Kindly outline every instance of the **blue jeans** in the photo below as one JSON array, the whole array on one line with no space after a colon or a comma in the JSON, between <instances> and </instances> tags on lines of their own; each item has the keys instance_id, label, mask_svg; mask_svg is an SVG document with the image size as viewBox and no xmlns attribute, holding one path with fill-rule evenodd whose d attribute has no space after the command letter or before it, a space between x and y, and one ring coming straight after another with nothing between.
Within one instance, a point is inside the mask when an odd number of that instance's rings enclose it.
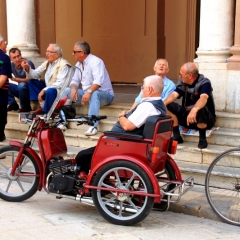
<instances>
[{"instance_id":1,"label":"blue jeans","mask_svg":"<svg viewBox=\"0 0 240 240\"><path fill-rule=\"evenodd\" d=\"M50 109L57 96L57 89L55 88L49 88L45 91L45 95L43 96L43 100L45 100L44 106L42 111L45 113L49 113L48 112Z\"/></svg>"},{"instance_id":2,"label":"blue jeans","mask_svg":"<svg viewBox=\"0 0 240 240\"><path fill-rule=\"evenodd\" d=\"M16 103L15 97L20 99L20 107L23 108L30 108L30 101L38 100L38 95L41 90L46 86L44 82L38 80L32 79L31 79L26 83L21 82L17 85L12 83L9 84L8 99L8 105L12 105L12 104Z\"/></svg>"},{"instance_id":3,"label":"blue jeans","mask_svg":"<svg viewBox=\"0 0 240 240\"><path fill-rule=\"evenodd\" d=\"M89 101L89 107L88 114L89 116L93 115L98 116L100 108L100 107L108 105L113 101L114 97L110 93L102 91L103 90L95 90L91 95L91 97ZM81 89L78 89L79 98L78 98L76 102L79 103L80 103L85 92ZM63 98L67 96L70 96L70 88L66 88L61 98ZM94 127L96 127L98 126L98 122L97 121L94 125Z\"/></svg>"},{"instance_id":4,"label":"blue jeans","mask_svg":"<svg viewBox=\"0 0 240 240\"><path fill-rule=\"evenodd\" d=\"M44 81L40 81L35 79L31 79L28 81L29 93L30 97L30 101L37 101L38 99L38 95L41 90L46 87L46 85Z\"/></svg>"},{"instance_id":5,"label":"blue jeans","mask_svg":"<svg viewBox=\"0 0 240 240\"><path fill-rule=\"evenodd\" d=\"M20 102L21 109L22 108L30 108L29 90L28 85L29 84L21 82L17 85L12 83L9 83L8 98L8 105L16 104L15 96L17 98L19 98Z\"/></svg>"}]
</instances>

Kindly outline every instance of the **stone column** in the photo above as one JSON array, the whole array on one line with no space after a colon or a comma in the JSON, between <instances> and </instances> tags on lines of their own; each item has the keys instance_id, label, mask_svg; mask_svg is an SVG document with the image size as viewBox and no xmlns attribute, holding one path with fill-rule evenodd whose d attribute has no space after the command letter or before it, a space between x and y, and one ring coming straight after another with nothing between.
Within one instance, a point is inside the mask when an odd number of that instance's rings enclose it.
<instances>
[{"instance_id":1,"label":"stone column","mask_svg":"<svg viewBox=\"0 0 240 240\"><path fill-rule=\"evenodd\" d=\"M13 0L7 0L7 17L8 39L8 49L13 48L11 47L16 47L20 48L24 57L36 57L40 56L38 52L38 48L36 44L35 15L35 5L34 0L23 0L19 1Z\"/></svg>"},{"instance_id":2,"label":"stone column","mask_svg":"<svg viewBox=\"0 0 240 240\"><path fill-rule=\"evenodd\" d=\"M235 30L234 43L234 47L233 45L230 49L230 53L231 51L232 55L228 60L228 70L240 70L240 0L236 0L236 5L235 22Z\"/></svg>"},{"instance_id":3,"label":"stone column","mask_svg":"<svg viewBox=\"0 0 240 240\"><path fill-rule=\"evenodd\" d=\"M227 68L228 70L227 92L226 103L226 110L229 112L240 113L240 83L239 85L240 79L240 0L236 0L235 25L235 29L234 44L230 49L230 53L231 51L232 55L228 60Z\"/></svg>"},{"instance_id":4,"label":"stone column","mask_svg":"<svg viewBox=\"0 0 240 240\"><path fill-rule=\"evenodd\" d=\"M227 60L230 56L230 49L233 44L234 22L234 8L235 0L201 0L200 19L200 37L199 46L196 52L198 56L194 61L198 64L199 72L209 78L212 84L213 88L213 94L215 102L216 111L226 111L228 75L227 66Z\"/></svg>"},{"instance_id":5,"label":"stone column","mask_svg":"<svg viewBox=\"0 0 240 240\"><path fill-rule=\"evenodd\" d=\"M199 57L194 62L211 62L209 63L218 62L226 62L230 55L230 48L233 44L233 29L234 4L234 0L201 0L200 25L200 39L199 46L196 53Z\"/></svg>"},{"instance_id":6,"label":"stone column","mask_svg":"<svg viewBox=\"0 0 240 240\"><path fill-rule=\"evenodd\" d=\"M7 25L6 10L6 0L0 0L0 7L1 5L0 10L0 33L5 40L9 40L7 38Z\"/></svg>"}]
</instances>

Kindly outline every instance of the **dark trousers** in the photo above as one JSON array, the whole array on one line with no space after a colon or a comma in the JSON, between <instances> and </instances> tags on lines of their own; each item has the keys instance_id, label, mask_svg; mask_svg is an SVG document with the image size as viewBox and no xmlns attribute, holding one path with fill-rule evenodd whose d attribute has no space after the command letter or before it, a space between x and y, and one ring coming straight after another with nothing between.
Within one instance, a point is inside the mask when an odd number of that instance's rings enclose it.
<instances>
[{"instance_id":1,"label":"dark trousers","mask_svg":"<svg viewBox=\"0 0 240 240\"><path fill-rule=\"evenodd\" d=\"M51 109L52 105L54 102L57 96L57 89L55 88L48 88L45 92L45 96L44 94L43 98L45 101L43 109L43 112L48 113L49 110Z\"/></svg>"},{"instance_id":2,"label":"dark trousers","mask_svg":"<svg viewBox=\"0 0 240 240\"><path fill-rule=\"evenodd\" d=\"M4 141L3 140L5 136L4 129L5 131L5 126L7 123L7 104L1 104L0 102L0 141Z\"/></svg>"},{"instance_id":3,"label":"dark trousers","mask_svg":"<svg viewBox=\"0 0 240 240\"><path fill-rule=\"evenodd\" d=\"M90 147L92 148L85 149L81 151L77 154L76 159L75 157L78 166L80 166L80 171L83 171L88 174L89 170L90 170L92 157L96 147Z\"/></svg>"},{"instance_id":4,"label":"dark trousers","mask_svg":"<svg viewBox=\"0 0 240 240\"><path fill-rule=\"evenodd\" d=\"M180 125L187 128L192 129L199 129L197 126L197 124L204 123L207 125L206 129L210 129L214 126L215 122L215 118L213 117L211 113L206 106L198 111L196 119L197 119L197 123L187 125L187 117L189 113L187 112L186 111L185 107L182 106L174 102L167 105L167 109L177 117L179 124Z\"/></svg>"}]
</instances>

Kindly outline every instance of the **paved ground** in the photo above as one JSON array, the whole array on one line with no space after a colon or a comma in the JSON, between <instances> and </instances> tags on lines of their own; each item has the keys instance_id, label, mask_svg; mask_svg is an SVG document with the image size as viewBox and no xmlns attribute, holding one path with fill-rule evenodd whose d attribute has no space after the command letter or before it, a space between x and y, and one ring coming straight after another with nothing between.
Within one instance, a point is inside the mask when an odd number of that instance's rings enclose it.
<instances>
[{"instance_id":1,"label":"paved ground","mask_svg":"<svg viewBox=\"0 0 240 240\"><path fill-rule=\"evenodd\" d=\"M170 211L166 212L160 212L152 210L149 216L143 221L137 225L128 227L113 225L103 219L94 207L66 199L56 200L54 196L48 195L44 192L39 192L30 199L24 202L18 203L11 203L0 200L0 240L20 240L24 239L29 240L52 239L63 240L97 239L112 240L128 240L171 239L185 240L192 239L196 240L219 239L239 240L240 232L240 228L235 226L212 220L176 213Z\"/></svg>"}]
</instances>

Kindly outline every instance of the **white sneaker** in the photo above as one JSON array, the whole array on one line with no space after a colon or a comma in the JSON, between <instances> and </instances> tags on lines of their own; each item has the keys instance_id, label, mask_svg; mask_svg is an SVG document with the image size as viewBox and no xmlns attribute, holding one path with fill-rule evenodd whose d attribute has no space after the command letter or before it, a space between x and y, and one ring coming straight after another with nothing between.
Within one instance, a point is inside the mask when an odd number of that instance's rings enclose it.
<instances>
[{"instance_id":1,"label":"white sneaker","mask_svg":"<svg viewBox=\"0 0 240 240\"><path fill-rule=\"evenodd\" d=\"M86 136L90 136L95 135L99 132L98 131L96 127L91 126L90 128L89 126L89 128L85 133Z\"/></svg>"},{"instance_id":2,"label":"white sneaker","mask_svg":"<svg viewBox=\"0 0 240 240\"><path fill-rule=\"evenodd\" d=\"M65 122L60 123L57 127L59 128L63 131L67 130L67 123Z\"/></svg>"}]
</instances>

